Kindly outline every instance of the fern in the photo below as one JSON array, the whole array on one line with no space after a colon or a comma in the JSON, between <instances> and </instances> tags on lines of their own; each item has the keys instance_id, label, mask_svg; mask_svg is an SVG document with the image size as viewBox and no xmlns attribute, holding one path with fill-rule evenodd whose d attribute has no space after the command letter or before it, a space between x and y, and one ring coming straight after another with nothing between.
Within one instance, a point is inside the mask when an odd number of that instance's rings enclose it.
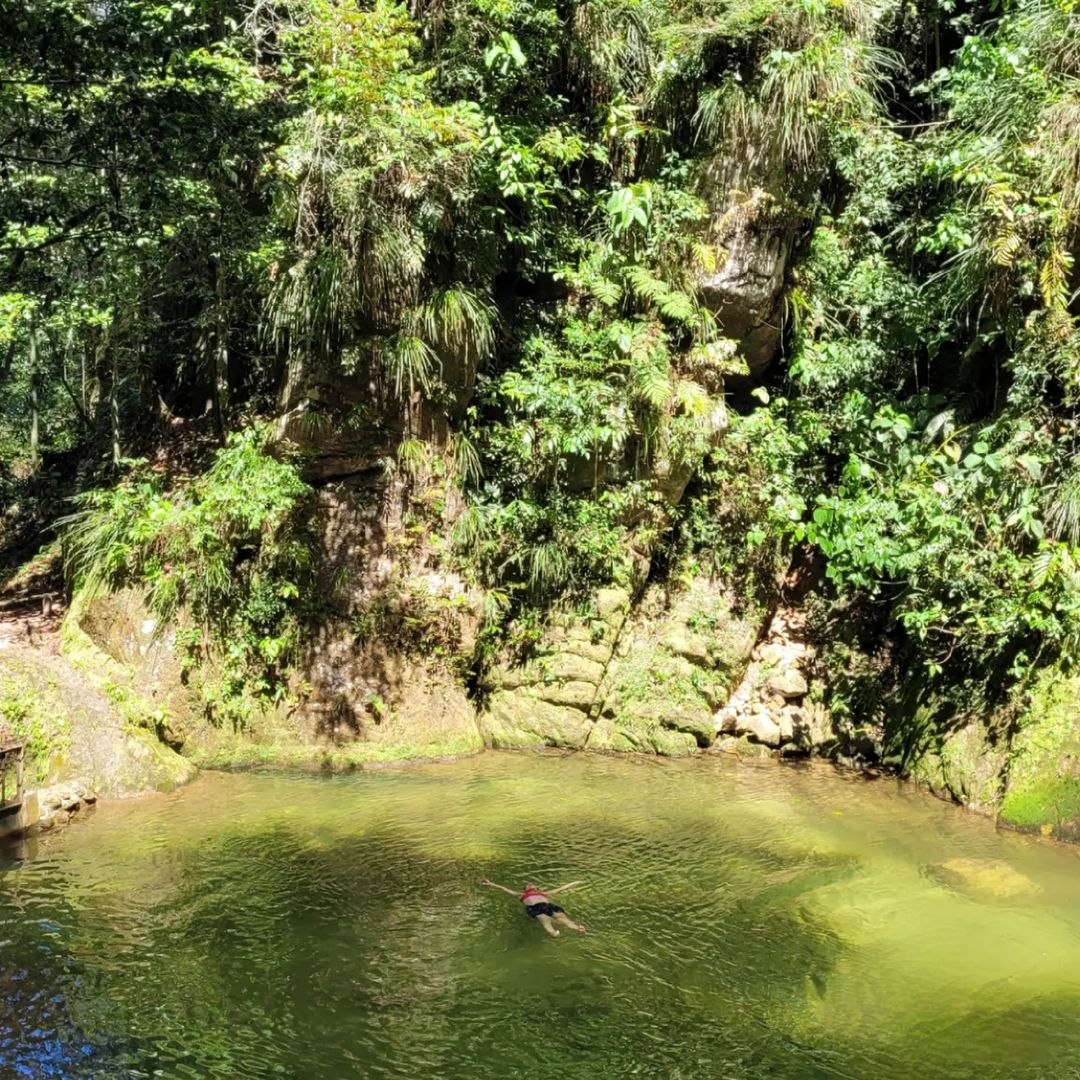
<instances>
[{"instance_id":1,"label":"fern","mask_svg":"<svg viewBox=\"0 0 1080 1080\"><path fill-rule=\"evenodd\" d=\"M679 380L675 385L673 399L675 408L688 416L699 418L709 415L713 408L713 401L709 394L696 382L689 380Z\"/></svg>"},{"instance_id":2,"label":"fern","mask_svg":"<svg viewBox=\"0 0 1080 1080\"><path fill-rule=\"evenodd\" d=\"M991 261L999 267L1009 268L1016 262L1022 246L1022 241L1014 221L1003 222L1001 227L990 243Z\"/></svg>"},{"instance_id":3,"label":"fern","mask_svg":"<svg viewBox=\"0 0 1080 1080\"><path fill-rule=\"evenodd\" d=\"M613 307L617 305L622 295L621 287L615 282L603 276L590 282L590 289L592 293L601 304L607 307Z\"/></svg>"},{"instance_id":4,"label":"fern","mask_svg":"<svg viewBox=\"0 0 1080 1080\"><path fill-rule=\"evenodd\" d=\"M1064 310L1068 304L1068 282L1073 263L1072 254L1055 244L1051 249L1040 270L1040 288L1046 308Z\"/></svg>"},{"instance_id":5,"label":"fern","mask_svg":"<svg viewBox=\"0 0 1080 1080\"><path fill-rule=\"evenodd\" d=\"M665 283L651 274L649 270L643 266L635 264L627 268L626 276L634 292L642 299L655 303L666 297L670 291L669 286Z\"/></svg>"},{"instance_id":6,"label":"fern","mask_svg":"<svg viewBox=\"0 0 1080 1080\"><path fill-rule=\"evenodd\" d=\"M635 372L634 379L636 394L653 409L660 412L666 408L671 398L671 386L669 372L666 365L662 368L656 365L652 365L639 368Z\"/></svg>"},{"instance_id":7,"label":"fern","mask_svg":"<svg viewBox=\"0 0 1080 1080\"><path fill-rule=\"evenodd\" d=\"M661 313L666 317L678 322L688 325L693 324L698 312L698 307L686 294L680 291L672 291L658 299L658 306Z\"/></svg>"},{"instance_id":8,"label":"fern","mask_svg":"<svg viewBox=\"0 0 1080 1080\"><path fill-rule=\"evenodd\" d=\"M696 265L705 275L711 275L715 273L721 258L721 251L714 245L702 242L695 241L691 248Z\"/></svg>"}]
</instances>

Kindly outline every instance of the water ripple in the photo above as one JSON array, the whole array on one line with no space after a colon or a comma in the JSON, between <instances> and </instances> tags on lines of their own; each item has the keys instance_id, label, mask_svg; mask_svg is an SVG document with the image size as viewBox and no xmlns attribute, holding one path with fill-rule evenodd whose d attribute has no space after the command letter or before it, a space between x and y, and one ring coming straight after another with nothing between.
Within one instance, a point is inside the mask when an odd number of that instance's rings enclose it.
<instances>
[{"instance_id":1,"label":"water ripple","mask_svg":"<svg viewBox=\"0 0 1080 1080\"><path fill-rule=\"evenodd\" d=\"M570 1077L908 1077L913 1065L933 1077L1071 1077L1080 1051L1080 881L1076 852L997 833L987 824L890 782L866 783L823 769L553 755L489 755L459 764L339 778L290 775L208 775L168 797L113 804L7 858L0 880L0 1075L35 1077L507 1077L551 1072ZM561 902L590 932L549 940L512 898L476 887L483 874L512 886L586 879ZM1004 897L949 883L928 868L959 858L1013 870L1031 891Z\"/></svg>"}]
</instances>

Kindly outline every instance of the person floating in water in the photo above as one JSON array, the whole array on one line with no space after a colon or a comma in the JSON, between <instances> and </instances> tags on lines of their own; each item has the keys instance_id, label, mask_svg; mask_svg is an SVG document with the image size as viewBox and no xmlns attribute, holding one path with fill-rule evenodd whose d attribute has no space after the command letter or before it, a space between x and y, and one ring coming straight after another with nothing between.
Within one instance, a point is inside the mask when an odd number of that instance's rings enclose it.
<instances>
[{"instance_id":1,"label":"person floating in water","mask_svg":"<svg viewBox=\"0 0 1080 1080\"><path fill-rule=\"evenodd\" d=\"M556 922L580 933L585 933L585 927L569 918L563 908L550 902L550 896L585 883L578 881L573 882L545 891L530 883L525 885L523 892L519 894L514 890L495 883L487 878L480 879L480 885L499 890L517 898L523 903L527 914L538 921L550 936L559 936L560 931L554 926Z\"/></svg>"}]
</instances>

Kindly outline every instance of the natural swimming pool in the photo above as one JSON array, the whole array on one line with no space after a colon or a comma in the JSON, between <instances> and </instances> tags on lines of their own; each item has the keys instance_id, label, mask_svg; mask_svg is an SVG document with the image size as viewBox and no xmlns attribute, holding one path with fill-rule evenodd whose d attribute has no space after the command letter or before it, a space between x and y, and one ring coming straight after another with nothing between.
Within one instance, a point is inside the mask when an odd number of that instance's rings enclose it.
<instances>
[{"instance_id":1,"label":"natural swimming pool","mask_svg":"<svg viewBox=\"0 0 1080 1080\"><path fill-rule=\"evenodd\" d=\"M172 795L102 805L86 818L7 855L0 876L0 1075L87 1077L872 1077L1074 1077L1080 1057L1080 850L995 831L991 824L892 781L773 763L491 753L451 764L355 775L207 774ZM475 885L485 875L508 885L586 880L562 902L590 931L550 941L513 899Z\"/></svg>"}]
</instances>

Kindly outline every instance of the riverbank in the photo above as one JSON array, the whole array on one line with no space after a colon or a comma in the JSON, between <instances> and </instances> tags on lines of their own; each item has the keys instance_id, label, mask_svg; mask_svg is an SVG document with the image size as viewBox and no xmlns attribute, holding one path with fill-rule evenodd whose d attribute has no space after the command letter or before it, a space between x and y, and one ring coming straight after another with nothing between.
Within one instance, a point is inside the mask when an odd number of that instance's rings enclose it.
<instances>
[{"instance_id":1,"label":"riverbank","mask_svg":"<svg viewBox=\"0 0 1080 1080\"><path fill-rule=\"evenodd\" d=\"M0 620L0 705L6 726L23 736L28 746L28 804L37 806L22 825L48 829L97 799L173 789L203 770L279 769L326 772L368 771L457 760L492 748L521 750L546 748L623 754L706 755L827 761L856 775L877 776L891 771L876 756L873 731L839 732L820 703L820 690L804 676L813 666L797 609L781 605L756 640L750 624L734 619L722 597L698 584L673 604L648 596L634 608L614 593L600 599L608 621L601 632L569 619L557 624L550 643L523 673L500 670L502 705L481 710L445 672L387 652L380 673L394 672L395 700L361 718L342 708L353 688L344 687L336 711L324 701L296 700L253 711L242 729L209 722L192 681L176 654L176 632L159 628L131 593L76 602L61 622L59 606L47 621L32 612ZM970 722L926 746L910 768L891 772L1008 828L1076 841L1080 803L1072 778L1076 682L1047 678L1033 695L1029 714L1014 736L990 723Z\"/></svg>"}]
</instances>

